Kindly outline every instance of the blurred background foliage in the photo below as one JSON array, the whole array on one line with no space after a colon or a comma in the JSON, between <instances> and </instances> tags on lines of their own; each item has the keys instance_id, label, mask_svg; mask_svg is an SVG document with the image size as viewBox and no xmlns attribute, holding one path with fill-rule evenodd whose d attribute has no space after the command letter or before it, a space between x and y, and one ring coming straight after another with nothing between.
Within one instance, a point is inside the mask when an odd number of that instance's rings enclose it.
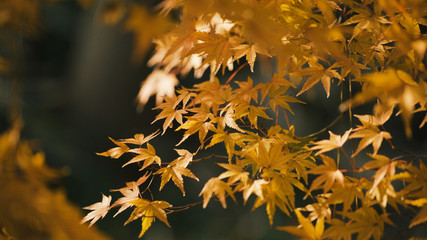
<instances>
[{"instance_id":1,"label":"blurred background foliage","mask_svg":"<svg viewBox=\"0 0 427 240\"><path fill-rule=\"evenodd\" d=\"M111 214L96 224L104 234L79 223L82 217L81 208L92 203L111 188L121 188L126 181L133 181L139 177L138 169L133 167L120 168L125 161L106 159L95 154L111 147L108 136L115 139L130 137L137 133L149 134L160 128L159 122L150 126L157 112L151 110L154 106L154 99L150 100L142 113L137 113L135 99L142 81L151 71L146 66L148 43L143 42L140 51L135 45L137 38L123 24L113 25L105 24L99 17L108 1L65 1L1 0L0 5L1 46L0 53L0 111L0 180L0 226L3 230L0 239L10 239L9 234L19 239L109 239L137 239L140 227L137 221L123 227L127 214L121 214L113 221ZM224 210L219 203L212 204L205 210L199 205L186 211L168 216L172 230L162 224L154 224L142 239L285 239L287 234L270 229L264 209L250 210L251 202L244 206L231 204ZM298 122L297 135L306 135L324 127L338 115L337 107L340 103L339 97L326 99L317 96L315 91L306 96L313 104L309 106L295 106L295 118L290 118L291 122ZM201 201L198 195L202 187L201 183L188 181L187 196L183 197L176 187L152 193L176 206ZM390 122L391 128L397 129L394 136L395 144L410 151L426 152L427 146L425 129L414 133L413 140L406 140L401 121ZM174 133L166 133L164 137L151 141L163 159L175 155L174 146L182 136ZM202 183L219 172L220 167L207 161L194 167ZM277 215L275 225L296 224L296 220ZM180 84L190 87L197 81L187 76ZM157 1L144 1L145 7L152 9ZM218 153L224 149L214 147L204 154ZM192 149L193 142L186 141L181 148ZM263 72L259 71L254 79L262 80ZM413 122L416 127L421 120L416 115ZM106 19L114 20L116 16L109 14ZM152 186L160 186L157 181Z\"/></svg>"}]
</instances>

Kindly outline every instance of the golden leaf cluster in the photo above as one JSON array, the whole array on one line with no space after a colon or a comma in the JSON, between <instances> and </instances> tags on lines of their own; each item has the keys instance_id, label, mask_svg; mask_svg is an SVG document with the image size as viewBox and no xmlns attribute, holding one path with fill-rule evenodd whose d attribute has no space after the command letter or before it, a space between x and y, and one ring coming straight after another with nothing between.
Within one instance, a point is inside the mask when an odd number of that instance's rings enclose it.
<instances>
[{"instance_id":1,"label":"golden leaf cluster","mask_svg":"<svg viewBox=\"0 0 427 240\"><path fill-rule=\"evenodd\" d=\"M154 10L136 1L109 0L101 6L100 17L106 24L119 24L134 36L133 58L138 62L153 43L155 51L147 63L153 70L141 87L137 98L141 106L147 103L151 95L157 95L155 110L160 111L153 122L162 122L161 134L170 129L183 133L178 145L196 136L197 150L175 149L179 157L169 160L161 158L150 141L159 135L157 131L147 136L135 134L133 138L111 140L116 146L98 155L119 159L125 155L133 157L122 166L138 166L143 174L139 181L126 183L126 187L116 190L123 195L110 206L112 197L103 195L102 201L87 207L91 211L83 220L93 223L107 214L111 208L120 207L117 214L129 208L134 209L127 223L141 218L142 223L141 238L156 219L171 227L166 215L201 204L205 209L215 197L225 209L229 198L238 203L236 195L241 194L244 204L252 201L253 209L264 206L271 226L278 211L288 216L295 215L300 225L278 227L303 239L382 239L386 225L394 224L389 216L417 209L409 214L411 219L404 230L409 232L427 222L427 186L425 160L427 156L410 152L393 145L394 129L386 129L388 121L393 118L402 118L405 135L410 138L416 130L411 126L415 114L424 118L418 125L421 129L427 120L427 93L425 57L427 42L425 35L427 8L425 1L413 0L263 0L259 1L245 0L163 0ZM191 169L193 164L203 164L204 158L196 158L200 152L219 145L223 147L225 155L211 155L222 169L221 173L200 184L201 202L176 207L164 200L149 200L146 196L153 178L160 177L160 190L164 189L171 180L185 196L184 176L199 181L198 174ZM329 139L319 138L336 123L306 137L296 135L294 130L304 127L290 122L296 104L312 104L306 96L315 91L317 86L321 86L324 97L339 96L340 104L337 109L346 127L329 132ZM5 7L0 11L0 26L13 25L16 19L32 20L37 13L30 8L15 12L16 0L2 3ZM43 156L35 154L29 162L17 161L22 169L30 169L28 177L49 177L52 172L41 167ZM176 87L180 79L191 73L201 81L190 88ZM371 103L372 111L359 112L358 106ZM391 146L392 152L383 151L385 143ZM302 204L301 191L309 203ZM92 1L80 1L88 7ZM236 80L237 74L246 76ZM222 77L229 72L229 78Z\"/></svg>"}]
</instances>

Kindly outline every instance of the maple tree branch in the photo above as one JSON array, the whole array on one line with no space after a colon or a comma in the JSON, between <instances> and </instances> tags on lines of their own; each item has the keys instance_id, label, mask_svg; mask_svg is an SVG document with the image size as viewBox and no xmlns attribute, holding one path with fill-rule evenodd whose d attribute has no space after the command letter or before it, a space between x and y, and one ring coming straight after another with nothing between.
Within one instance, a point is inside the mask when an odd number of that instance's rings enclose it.
<instances>
[{"instance_id":1,"label":"maple tree branch","mask_svg":"<svg viewBox=\"0 0 427 240\"><path fill-rule=\"evenodd\" d=\"M198 162L204 160L214 158L216 157L221 158L228 159L228 157L226 156L218 155L214 154L209 156L196 159L193 159L192 162L195 163L193 162Z\"/></svg>"},{"instance_id":2,"label":"maple tree branch","mask_svg":"<svg viewBox=\"0 0 427 240\"><path fill-rule=\"evenodd\" d=\"M248 65L248 62L247 62L243 64L237 69L235 70L237 71L233 72L233 73L227 80L224 84L225 85L227 85L235 76L241 69L247 65Z\"/></svg>"},{"instance_id":3,"label":"maple tree branch","mask_svg":"<svg viewBox=\"0 0 427 240\"><path fill-rule=\"evenodd\" d=\"M391 159L391 161L394 161L402 158L409 157L414 157L420 159L426 159L427 157L427 155L419 155L407 154L409 155L404 155L398 156L394 158ZM400 161L404 161L406 160L402 160Z\"/></svg>"},{"instance_id":4,"label":"maple tree branch","mask_svg":"<svg viewBox=\"0 0 427 240\"><path fill-rule=\"evenodd\" d=\"M398 151L409 154L410 155L414 157L419 157L416 154L404 149L399 148L393 145L393 144L390 139L387 138L386 140L389 144L392 149ZM384 130L382 131L386 131L385 127L382 124L381 127Z\"/></svg>"},{"instance_id":5,"label":"maple tree branch","mask_svg":"<svg viewBox=\"0 0 427 240\"><path fill-rule=\"evenodd\" d=\"M151 196L152 195L151 191L149 189L153 181L154 177L154 174L153 176L152 174L151 179L148 185L145 190L139 193L140 198L142 198L142 194L144 194L147 190L150 191Z\"/></svg>"},{"instance_id":6,"label":"maple tree branch","mask_svg":"<svg viewBox=\"0 0 427 240\"><path fill-rule=\"evenodd\" d=\"M340 149L346 157L347 159L350 163L351 164L354 171L357 171L358 169L355 164L351 159L349 156L341 146Z\"/></svg>"},{"instance_id":7,"label":"maple tree branch","mask_svg":"<svg viewBox=\"0 0 427 240\"><path fill-rule=\"evenodd\" d=\"M194 207L203 203L203 200L195 203L193 203L188 204L181 206L168 208L172 210L166 214L169 214L174 212L178 212L187 210L192 207Z\"/></svg>"},{"instance_id":8,"label":"maple tree branch","mask_svg":"<svg viewBox=\"0 0 427 240\"><path fill-rule=\"evenodd\" d=\"M321 134L326 131L337 123L342 117L342 113L336 117L331 123L322 129L312 134L308 135L304 137L299 137L302 138L313 138Z\"/></svg>"}]
</instances>

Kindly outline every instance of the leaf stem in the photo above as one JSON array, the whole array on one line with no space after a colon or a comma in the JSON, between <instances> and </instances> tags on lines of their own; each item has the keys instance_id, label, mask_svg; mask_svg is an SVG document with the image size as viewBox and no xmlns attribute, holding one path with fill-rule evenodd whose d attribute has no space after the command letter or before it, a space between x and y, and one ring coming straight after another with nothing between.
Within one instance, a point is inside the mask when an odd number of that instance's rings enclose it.
<instances>
[{"instance_id":1,"label":"leaf stem","mask_svg":"<svg viewBox=\"0 0 427 240\"><path fill-rule=\"evenodd\" d=\"M227 80L224 84L225 85L227 85L235 76L241 69L247 65L248 65L248 62L247 62L243 64L237 69L235 70L237 71L233 72L233 73Z\"/></svg>"},{"instance_id":2,"label":"leaf stem","mask_svg":"<svg viewBox=\"0 0 427 240\"><path fill-rule=\"evenodd\" d=\"M289 130L290 126L290 125L288 117L286 111L286 109L283 109L284 114L285 118L288 128Z\"/></svg>"}]
</instances>

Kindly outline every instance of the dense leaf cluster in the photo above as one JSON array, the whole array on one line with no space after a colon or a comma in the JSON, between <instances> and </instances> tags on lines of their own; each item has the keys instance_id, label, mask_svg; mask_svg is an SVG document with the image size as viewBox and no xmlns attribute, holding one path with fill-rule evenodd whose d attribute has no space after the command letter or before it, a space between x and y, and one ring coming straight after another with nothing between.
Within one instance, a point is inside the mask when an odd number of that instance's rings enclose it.
<instances>
[{"instance_id":1,"label":"dense leaf cluster","mask_svg":"<svg viewBox=\"0 0 427 240\"><path fill-rule=\"evenodd\" d=\"M197 135L200 143L198 150L192 153L184 149L177 149L179 157L173 161L165 163L156 155L154 147L145 141L137 141L139 148L131 148L126 144L135 144L125 140L114 141L118 146L100 155L117 158L124 153L136 156L126 164L137 163L144 169L156 163L158 169L150 177L161 175L161 190L170 179L185 195L183 176L199 180L188 167L196 163L192 158L202 150L222 143L228 155L224 158L218 158L218 164L224 169L221 174L208 180L200 192L205 208L212 197L216 196L225 209L227 197L236 201L235 195L241 193L245 202L252 196L256 198L253 209L264 205L271 225L277 209L288 215L296 214L301 225L297 227L288 226L278 228L306 239L376 239L383 237L385 224L394 225L389 218L390 211L399 213L402 208L421 207L421 211L412 218L409 229L427 221L427 198L424 157L412 153L393 158L379 154L385 140L396 150L391 141L392 133L386 131L383 125L391 118L398 114L404 122L406 135L410 137L413 131L410 126L412 115L419 112L425 114L427 86L425 81L426 71L423 61L427 42L419 27L425 25L426 3L414 0L400 1L305 0L261 1L243 1L165 0L159 6L162 15L174 14L180 17L174 28L155 38L155 52L148 64L156 68L143 85L139 94L140 104L145 104L150 95L165 96L156 108L162 110L154 121L164 121L162 134L169 128L184 132L178 145L193 135ZM279 114L293 113L290 103L304 103L297 98L321 82L328 98L331 93L331 85L335 82L342 86L340 111L350 117L350 128L342 134L330 133L330 139L313 141L319 134L315 133L307 137L295 136L294 129L300 126L281 126L278 121ZM248 63L251 71L257 71L256 60L273 64L274 73L272 77L257 85L249 75L246 81L233 81L234 76ZM211 77L189 89L181 88L174 93L160 90L167 86L173 88L177 83L178 75L187 75L192 69L197 79L208 69ZM141 217L143 221L141 236L152 223L145 223L152 215L135 213L147 211L147 206L128 201L135 208L131 218ZM295 189L303 191L313 202L305 206L295 207ZM372 112L361 115L352 115L352 108L376 100ZM160 213L154 216L168 224L163 213L176 211L166 202L153 208ZM227 69L234 73L226 80L216 78L220 69L224 73ZM358 144L349 155L343 147L351 141ZM360 92L351 92L355 84L363 86ZM296 95L287 92L290 88L299 89ZM323 155L337 150L335 157ZM162 86L151 83L161 78ZM365 152L370 160L361 162ZM260 126L260 122L267 122L268 127ZM232 70L234 65L241 65L237 70ZM420 126L425 125L427 114ZM139 201L149 201L140 196ZM125 21L132 21L132 15ZM314 175L311 182L308 175Z\"/></svg>"}]
</instances>

